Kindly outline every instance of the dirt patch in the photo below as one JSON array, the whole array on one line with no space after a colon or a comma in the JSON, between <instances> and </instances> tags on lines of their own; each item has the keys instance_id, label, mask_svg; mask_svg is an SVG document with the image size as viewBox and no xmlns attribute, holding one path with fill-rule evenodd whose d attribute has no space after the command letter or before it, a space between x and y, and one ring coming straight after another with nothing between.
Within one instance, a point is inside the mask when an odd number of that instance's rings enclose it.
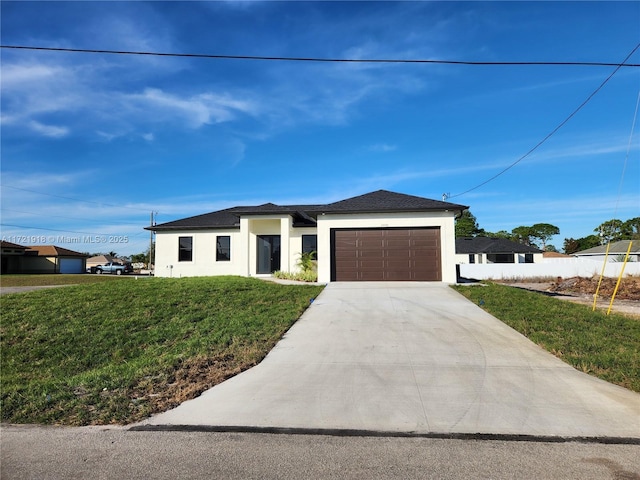
<instances>
[{"instance_id":1,"label":"dirt patch","mask_svg":"<svg viewBox=\"0 0 640 480\"><path fill-rule=\"evenodd\" d=\"M574 277L567 279L559 279L551 284L549 291L564 293L574 293L593 296L598 288L599 278L595 278ZM631 300L640 301L640 277L626 277L621 280L616 295L616 299L623 300ZM613 294L617 283L617 279L611 278L603 278L597 295L610 298Z\"/></svg>"},{"instance_id":2,"label":"dirt patch","mask_svg":"<svg viewBox=\"0 0 640 480\"><path fill-rule=\"evenodd\" d=\"M151 414L163 412L176 407L186 401L197 397L207 390L255 365L257 361L240 360L232 355L227 355L210 358L196 358L187 360L176 365L173 371L169 372L166 377L146 377L137 385L128 392L132 410L138 410L137 414L132 412L134 420L139 420Z\"/></svg>"},{"instance_id":3,"label":"dirt patch","mask_svg":"<svg viewBox=\"0 0 640 480\"><path fill-rule=\"evenodd\" d=\"M555 281L549 282L502 282L509 285L530 290L544 292L561 299L592 306L595 293L598 288L599 277L573 277L568 279L559 278ZM611 311L628 314L640 318L640 277L625 277L620 281ZM597 309L608 309L617 283L617 278L603 278L598 292Z\"/></svg>"}]
</instances>

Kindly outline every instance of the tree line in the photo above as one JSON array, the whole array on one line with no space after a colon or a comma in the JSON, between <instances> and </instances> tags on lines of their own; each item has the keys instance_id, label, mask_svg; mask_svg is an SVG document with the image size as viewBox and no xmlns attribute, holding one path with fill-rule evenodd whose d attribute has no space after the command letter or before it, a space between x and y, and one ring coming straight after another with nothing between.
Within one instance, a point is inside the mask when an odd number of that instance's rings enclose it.
<instances>
[{"instance_id":1,"label":"tree line","mask_svg":"<svg viewBox=\"0 0 640 480\"><path fill-rule=\"evenodd\" d=\"M518 226L509 232L505 230L490 232L479 227L476 217L467 209L455 222L455 232L456 238L465 237L480 237L503 238L547 251L557 251L556 247L548 243L554 235L560 235L560 230L557 226L547 223L539 223L529 226ZM636 239L640 241L640 216L624 221L614 219L604 222L594 229L594 234L577 239L571 238L564 238L563 250L566 255L611 242Z\"/></svg>"}]
</instances>

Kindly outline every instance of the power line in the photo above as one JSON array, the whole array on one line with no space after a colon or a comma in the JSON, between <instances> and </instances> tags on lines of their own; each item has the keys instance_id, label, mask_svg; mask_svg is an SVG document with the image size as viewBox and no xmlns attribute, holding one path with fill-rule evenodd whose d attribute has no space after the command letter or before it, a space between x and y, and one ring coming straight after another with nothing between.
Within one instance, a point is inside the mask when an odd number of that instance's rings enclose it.
<instances>
[{"instance_id":1,"label":"power line","mask_svg":"<svg viewBox=\"0 0 640 480\"><path fill-rule=\"evenodd\" d=\"M539 61L469 61L426 59L367 59L345 58L299 57L240 55L176 53L141 51L130 51L95 49L27 46L21 45L0 45L0 48L39 51L124 55L195 58L212 59L265 61L296 62L337 63L373 63L404 64L432 64L455 65L484 66L587 66L610 67L640 67L640 64L632 63L626 63L627 59L621 63L597 62L571 62L563 61L559 62Z\"/></svg>"},{"instance_id":2,"label":"power line","mask_svg":"<svg viewBox=\"0 0 640 480\"><path fill-rule=\"evenodd\" d=\"M502 175L529 156L549 139L575 116L610 80L633 54L640 48L640 43L639 43L612 72L576 109L531 149L515 161L498 173L476 186L456 195L448 196L448 198L454 198L464 195L485 185Z\"/></svg>"},{"instance_id":3,"label":"power line","mask_svg":"<svg viewBox=\"0 0 640 480\"><path fill-rule=\"evenodd\" d=\"M107 234L87 232L67 230L58 229L54 229L41 227L36 227L19 225L11 224L0 223L0 226L7 227L12 227L16 228L29 229L49 231L68 233L72 233L88 235L97 236L108 236Z\"/></svg>"},{"instance_id":4,"label":"power line","mask_svg":"<svg viewBox=\"0 0 640 480\"><path fill-rule=\"evenodd\" d=\"M88 232L49 228L18 225L12 224L0 223L0 226L5 227L12 227L16 228L38 230L58 232L80 234L93 236L98 237L108 237L110 236L115 237L121 235L98 233ZM126 237L135 237L147 232L140 232L133 234L127 234Z\"/></svg>"},{"instance_id":5,"label":"power line","mask_svg":"<svg viewBox=\"0 0 640 480\"><path fill-rule=\"evenodd\" d=\"M630 152L635 129L636 122L638 114L638 110L640 105L640 92L639 90L632 123L628 144L627 149L624 161L622 172L618 190L613 218L617 217L618 208L623 186L625 174L629 157Z\"/></svg>"},{"instance_id":6,"label":"power line","mask_svg":"<svg viewBox=\"0 0 640 480\"><path fill-rule=\"evenodd\" d=\"M1 185L1 188L9 188L13 189L46 196L80 202L110 207L119 208L123 208L140 211L149 212L149 209L144 209L136 207L132 207L121 205L112 204L94 201L88 200L84 200L76 198L58 195L52 194L26 189L4 184Z\"/></svg>"},{"instance_id":7,"label":"power line","mask_svg":"<svg viewBox=\"0 0 640 480\"><path fill-rule=\"evenodd\" d=\"M11 212L25 214L29 215L42 216L49 218L57 218L87 222L104 224L104 221L99 219L91 219L75 217L71 217L58 215L53 215L41 213L30 212L19 210L3 208L0 208L1 211ZM123 222L118 222L119 225L139 226L139 223Z\"/></svg>"}]
</instances>

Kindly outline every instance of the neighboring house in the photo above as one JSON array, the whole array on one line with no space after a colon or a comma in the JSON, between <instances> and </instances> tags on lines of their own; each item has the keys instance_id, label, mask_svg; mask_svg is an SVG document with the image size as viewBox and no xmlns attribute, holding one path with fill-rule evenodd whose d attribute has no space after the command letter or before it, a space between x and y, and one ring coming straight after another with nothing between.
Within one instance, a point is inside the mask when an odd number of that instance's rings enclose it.
<instances>
[{"instance_id":1,"label":"neighboring house","mask_svg":"<svg viewBox=\"0 0 640 480\"><path fill-rule=\"evenodd\" d=\"M318 282L401 280L456 282L454 220L467 206L381 190L371 193L324 205L294 205L282 206L269 203L257 206L231 208L148 227L156 233L155 275L167 277L224 275L267 276L278 270L293 272L297 270L297 262L303 252L317 251Z\"/></svg>"},{"instance_id":2,"label":"neighboring house","mask_svg":"<svg viewBox=\"0 0 640 480\"><path fill-rule=\"evenodd\" d=\"M558 252L547 251L543 252L543 259L545 260L566 259L570 259L574 258L570 255L565 254Z\"/></svg>"},{"instance_id":3,"label":"neighboring house","mask_svg":"<svg viewBox=\"0 0 640 480\"><path fill-rule=\"evenodd\" d=\"M51 245L44 245L40 246L33 246L29 247L25 254L29 255L32 252L37 252L37 257L31 259L24 265L25 269L22 273L53 273L70 274L85 273L87 255L64 248Z\"/></svg>"},{"instance_id":4,"label":"neighboring house","mask_svg":"<svg viewBox=\"0 0 640 480\"><path fill-rule=\"evenodd\" d=\"M610 243L607 259L608 262L623 262L627 252L630 243L633 242L628 261L631 262L636 262L640 261L640 240L623 240L621 241ZM578 252L572 254L574 257L599 261L604 261L607 249L607 245L600 245L602 246L595 247Z\"/></svg>"},{"instance_id":5,"label":"neighboring house","mask_svg":"<svg viewBox=\"0 0 640 480\"><path fill-rule=\"evenodd\" d=\"M464 237L456 239L456 259L458 264L530 263L538 263L542 262L543 256L543 251L537 248L526 245L501 238L479 237Z\"/></svg>"},{"instance_id":6,"label":"neighboring house","mask_svg":"<svg viewBox=\"0 0 640 480\"><path fill-rule=\"evenodd\" d=\"M99 265L103 265L107 263L115 262L119 261L110 255L98 255L86 259L86 269L90 269L91 267L95 267Z\"/></svg>"},{"instance_id":7,"label":"neighboring house","mask_svg":"<svg viewBox=\"0 0 640 480\"><path fill-rule=\"evenodd\" d=\"M6 241L1 241L1 274L21 273L22 264L22 260L28 247L26 247Z\"/></svg>"},{"instance_id":8,"label":"neighboring house","mask_svg":"<svg viewBox=\"0 0 640 480\"><path fill-rule=\"evenodd\" d=\"M84 254L53 245L31 246L27 247L8 243L10 242L2 242L2 273L42 274L49 273L85 273L85 263L87 256Z\"/></svg>"}]
</instances>

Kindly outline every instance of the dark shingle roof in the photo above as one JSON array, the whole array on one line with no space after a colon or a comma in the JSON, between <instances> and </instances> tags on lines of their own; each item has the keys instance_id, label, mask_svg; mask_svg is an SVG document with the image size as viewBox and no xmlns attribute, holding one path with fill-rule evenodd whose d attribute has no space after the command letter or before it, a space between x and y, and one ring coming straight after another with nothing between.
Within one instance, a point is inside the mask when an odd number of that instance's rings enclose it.
<instances>
[{"instance_id":1,"label":"dark shingle roof","mask_svg":"<svg viewBox=\"0 0 640 480\"><path fill-rule=\"evenodd\" d=\"M239 228L241 215L289 214L293 216L295 226L314 226L317 215L323 213L360 213L393 212L442 211L446 210L461 211L469 207L461 205L383 190L378 191L323 205L294 205L282 206L269 203L257 206L240 206L165 223L145 228L149 230L169 230L211 228Z\"/></svg>"},{"instance_id":2,"label":"dark shingle roof","mask_svg":"<svg viewBox=\"0 0 640 480\"><path fill-rule=\"evenodd\" d=\"M9 242L7 241L1 241L1 248L4 248L19 249L25 250L29 247L27 247Z\"/></svg>"},{"instance_id":3,"label":"dark shingle roof","mask_svg":"<svg viewBox=\"0 0 640 480\"><path fill-rule=\"evenodd\" d=\"M481 253L493 254L496 253L543 253L540 249L508 240L503 238L477 237L462 237L456 239L456 254Z\"/></svg>"},{"instance_id":4,"label":"dark shingle roof","mask_svg":"<svg viewBox=\"0 0 640 480\"><path fill-rule=\"evenodd\" d=\"M410 195L393 192L385 190L379 190L370 193L354 197L319 207L317 211L327 213L369 213L378 212L419 211L466 210L467 206Z\"/></svg>"},{"instance_id":5,"label":"dark shingle roof","mask_svg":"<svg viewBox=\"0 0 640 480\"><path fill-rule=\"evenodd\" d=\"M187 229L210 228L239 228L239 215L233 213L237 207L218 211L190 217L157 225L153 227L148 227L145 229L158 230L174 230Z\"/></svg>"}]
</instances>

